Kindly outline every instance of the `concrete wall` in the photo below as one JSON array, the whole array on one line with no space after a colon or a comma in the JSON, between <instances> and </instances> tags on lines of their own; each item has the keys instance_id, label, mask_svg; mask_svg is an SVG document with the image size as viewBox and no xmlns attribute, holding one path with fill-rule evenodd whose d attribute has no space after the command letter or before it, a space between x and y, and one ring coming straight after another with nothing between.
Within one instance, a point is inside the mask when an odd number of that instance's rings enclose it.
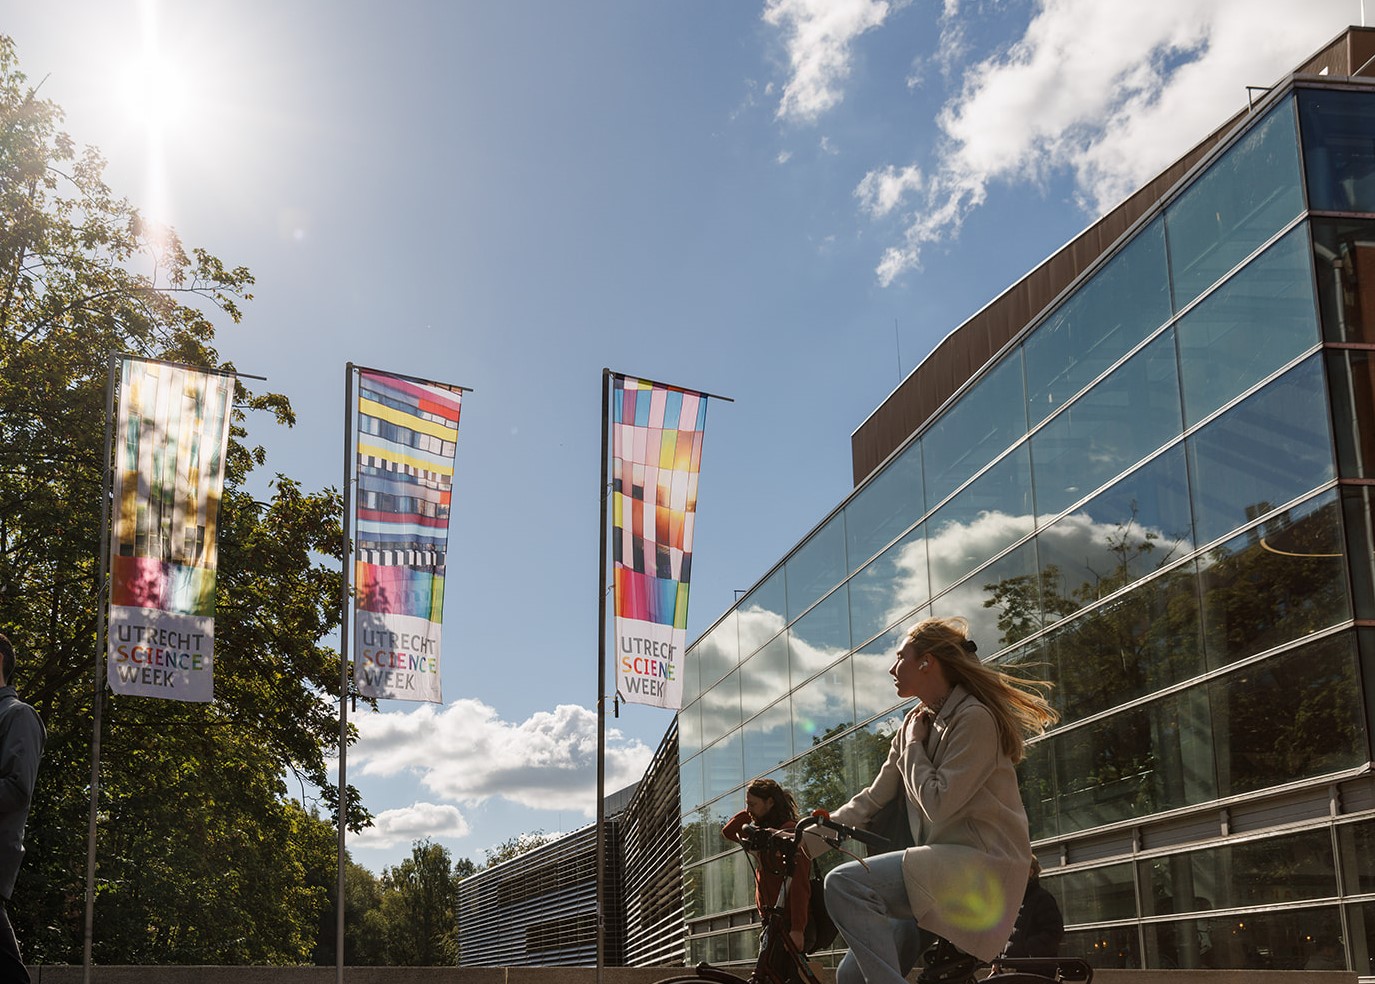
<instances>
[{"instance_id":1,"label":"concrete wall","mask_svg":"<svg viewBox=\"0 0 1375 984\"><path fill-rule=\"evenodd\" d=\"M334 984L337 978L334 967L102 966L93 969L92 980L101 984ZM471 968L345 967L344 984L598 984L595 968ZM1093 984L1357 984L1355 972L1220 970L1179 971L1173 970L1101 970L1094 973ZM672 977L690 976L690 969L679 967L604 969L603 984L651 984ZM84 970L79 966L46 966L29 968L35 984L81 984ZM823 984L834 984L832 971L821 973Z\"/></svg>"}]
</instances>

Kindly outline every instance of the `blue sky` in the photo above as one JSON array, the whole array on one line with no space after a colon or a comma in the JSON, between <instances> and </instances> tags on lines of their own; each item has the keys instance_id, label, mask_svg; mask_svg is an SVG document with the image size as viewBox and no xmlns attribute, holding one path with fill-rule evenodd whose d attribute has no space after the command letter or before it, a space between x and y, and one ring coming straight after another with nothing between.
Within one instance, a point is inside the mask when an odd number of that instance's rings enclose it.
<instances>
[{"instance_id":1,"label":"blue sky","mask_svg":"<svg viewBox=\"0 0 1375 984\"><path fill-rule=\"evenodd\" d=\"M299 424L289 433L251 422L275 469L314 487L341 484L343 368L346 360L469 386L460 436L444 632L444 706L383 702L381 713L362 715L348 771L380 823L350 844L355 859L377 870L408 855L411 840L427 835L472 859L516 833L576 829L594 814L599 407L602 366L734 397L708 411L688 635L695 639L842 499L850 487L849 435L943 336L1247 102L1244 86L1270 84L1363 14L1359 0L1160 0L1139 6L1088 0L528 0L137 2L130 0L0 0L0 30L15 38L26 74L66 110L68 131L109 158L108 182L194 244L253 270L259 282L242 324L221 329L220 352L294 401ZM632 705L610 724L608 790L638 778L671 719L668 712Z\"/></svg>"}]
</instances>

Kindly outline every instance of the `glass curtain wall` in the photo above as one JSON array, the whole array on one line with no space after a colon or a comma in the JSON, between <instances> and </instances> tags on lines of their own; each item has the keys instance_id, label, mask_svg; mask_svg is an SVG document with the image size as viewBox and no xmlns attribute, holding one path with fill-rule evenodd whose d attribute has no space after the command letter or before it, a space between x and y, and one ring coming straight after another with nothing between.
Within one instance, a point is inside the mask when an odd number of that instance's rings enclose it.
<instances>
[{"instance_id":1,"label":"glass curtain wall","mask_svg":"<svg viewBox=\"0 0 1375 984\"><path fill-rule=\"evenodd\" d=\"M1339 478L1372 478L1375 292L1362 287L1375 273L1375 94L1303 88L1277 96L1239 137L1142 223L1128 240L800 544L692 648L680 729L688 962L753 960L752 878L744 855L720 839L720 824L742 807L746 781L767 774L792 789L803 809L838 806L873 777L902 713L886 672L906 625L927 614L966 616L982 652L1052 680L1061 723L1031 747L1021 775L1033 840L1045 843L1362 768L1371 758L1356 617L1372 617L1370 485L1343 486ZM1204 850L1068 867L1042 877L1059 898L1071 931L1063 952L1087 953L1100 966L1301 966L1320 937L1341 938L1342 899L1358 894L1334 875L1373 843L1370 824L1318 829ZM1375 930L1375 884L1370 898L1347 906L1346 923Z\"/></svg>"}]
</instances>

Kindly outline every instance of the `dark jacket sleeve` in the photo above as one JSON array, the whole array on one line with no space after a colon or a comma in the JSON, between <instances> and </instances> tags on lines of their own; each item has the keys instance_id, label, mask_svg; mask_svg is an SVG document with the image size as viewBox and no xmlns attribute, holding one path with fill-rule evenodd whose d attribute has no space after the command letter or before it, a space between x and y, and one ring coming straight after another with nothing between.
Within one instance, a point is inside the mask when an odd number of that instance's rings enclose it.
<instances>
[{"instance_id":1,"label":"dark jacket sleeve","mask_svg":"<svg viewBox=\"0 0 1375 984\"><path fill-rule=\"evenodd\" d=\"M5 711L2 725L3 739L0 743L0 813L19 811L27 812L34 787L46 735L44 727L35 711L25 703L13 702Z\"/></svg>"}]
</instances>

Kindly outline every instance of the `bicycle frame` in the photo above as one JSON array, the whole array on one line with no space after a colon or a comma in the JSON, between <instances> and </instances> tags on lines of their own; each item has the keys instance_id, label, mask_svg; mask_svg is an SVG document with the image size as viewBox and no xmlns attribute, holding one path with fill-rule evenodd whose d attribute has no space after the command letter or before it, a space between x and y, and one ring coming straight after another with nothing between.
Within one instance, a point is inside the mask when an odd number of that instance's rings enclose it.
<instances>
[{"instance_id":1,"label":"bicycle frame","mask_svg":"<svg viewBox=\"0 0 1375 984\"><path fill-rule=\"evenodd\" d=\"M745 825L760 842L759 847L777 849L783 862L783 882L778 897L765 915L766 937L749 980L705 962L699 963L690 975L667 979L658 984L700 984L703 980L715 984L797 984L821 984L807 957L792 941L786 895L793 879L796 851L801 847L803 831L815 826L825 826L838 834L838 840L825 839L836 847L840 839L851 838L882 846L885 838L832 821L827 817L814 814L799 821L793 831L782 832ZM993 972L979 984L1091 984L1093 973L1091 966L1081 958L995 958L989 966Z\"/></svg>"}]
</instances>

